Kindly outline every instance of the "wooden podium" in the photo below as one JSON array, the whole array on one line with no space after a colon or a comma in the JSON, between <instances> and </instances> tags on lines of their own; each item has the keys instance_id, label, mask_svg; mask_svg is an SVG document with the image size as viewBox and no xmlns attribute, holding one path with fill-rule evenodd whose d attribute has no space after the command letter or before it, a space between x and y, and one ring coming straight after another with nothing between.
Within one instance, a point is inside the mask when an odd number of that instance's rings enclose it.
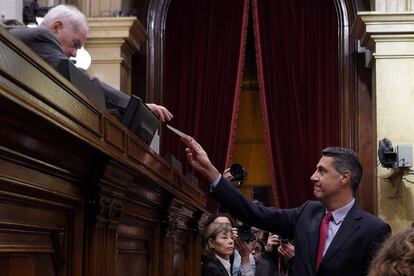
<instances>
[{"instance_id":1,"label":"wooden podium","mask_svg":"<svg viewBox=\"0 0 414 276\"><path fill-rule=\"evenodd\" d=\"M0 275L40 275L80 275L91 276L114 275L200 275L201 234L208 214L205 208L205 195L200 189L190 182L104 110L100 110L69 82L20 42L10 36L6 30L0 28Z\"/></svg>"}]
</instances>

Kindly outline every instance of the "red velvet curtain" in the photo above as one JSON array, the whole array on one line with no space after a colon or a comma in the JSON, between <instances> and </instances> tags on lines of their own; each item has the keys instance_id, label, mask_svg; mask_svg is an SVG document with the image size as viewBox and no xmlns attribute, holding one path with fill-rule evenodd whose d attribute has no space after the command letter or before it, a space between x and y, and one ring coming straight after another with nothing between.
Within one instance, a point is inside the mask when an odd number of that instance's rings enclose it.
<instances>
[{"instance_id":1,"label":"red velvet curtain","mask_svg":"<svg viewBox=\"0 0 414 276\"><path fill-rule=\"evenodd\" d=\"M171 125L194 137L204 148L212 161L220 171L224 169L231 126L235 96L240 86L240 79L242 67L241 57L243 56L244 30L247 19L247 0L213 0L205 1L183 0L172 0L169 6L165 32L164 95L163 103L175 115ZM184 147L177 136L164 128L162 147L164 153L171 153L183 163L184 171L189 171L190 169L185 158ZM202 182L201 186L207 190L209 183Z\"/></svg>"},{"instance_id":2,"label":"red velvet curtain","mask_svg":"<svg viewBox=\"0 0 414 276\"><path fill-rule=\"evenodd\" d=\"M269 171L273 183L275 199L279 207L293 207L313 198L313 186L309 179L315 169L323 148L330 145L338 145L340 141L340 124L338 76L338 29L334 4L332 0L292 0L286 1L264 0L252 0L258 64L258 73L265 124L265 136L270 165Z\"/></svg>"}]
</instances>

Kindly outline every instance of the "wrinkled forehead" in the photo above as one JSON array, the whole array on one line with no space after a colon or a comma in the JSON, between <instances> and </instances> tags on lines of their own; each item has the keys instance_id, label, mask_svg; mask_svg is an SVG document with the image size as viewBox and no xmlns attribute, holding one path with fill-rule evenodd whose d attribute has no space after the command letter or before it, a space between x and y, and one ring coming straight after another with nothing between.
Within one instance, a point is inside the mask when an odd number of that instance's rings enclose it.
<instances>
[{"instance_id":1,"label":"wrinkled forehead","mask_svg":"<svg viewBox=\"0 0 414 276\"><path fill-rule=\"evenodd\" d=\"M69 22L65 21L67 22L64 22L64 26L66 30L66 35L73 39L78 39L83 41L81 42L85 42L86 40L87 34L88 32L87 27L86 27L79 23Z\"/></svg>"},{"instance_id":2,"label":"wrinkled forehead","mask_svg":"<svg viewBox=\"0 0 414 276\"><path fill-rule=\"evenodd\" d=\"M74 37L77 39L81 40L82 44L82 46L85 42L87 38L87 31L85 27L81 26L80 25L77 29L73 30Z\"/></svg>"}]
</instances>

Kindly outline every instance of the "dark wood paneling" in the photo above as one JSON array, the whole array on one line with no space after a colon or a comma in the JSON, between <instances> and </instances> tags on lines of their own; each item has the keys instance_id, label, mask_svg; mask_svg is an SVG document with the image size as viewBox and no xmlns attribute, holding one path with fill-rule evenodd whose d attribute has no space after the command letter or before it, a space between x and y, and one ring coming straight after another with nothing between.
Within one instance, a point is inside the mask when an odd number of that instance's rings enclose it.
<instances>
[{"instance_id":1,"label":"dark wood paneling","mask_svg":"<svg viewBox=\"0 0 414 276\"><path fill-rule=\"evenodd\" d=\"M9 274L3 275L69 275L80 270L82 263L75 259L74 256L82 253L82 239L74 243L75 238L82 228L82 212L83 208L82 191L75 185L69 181L58 176L59 170L53 174L33 169L7 159L8 156L0 155L0 242L0 258ZM25 261L29 264L23 274L23 270L17 264ZM23 160L22 155L17 160Z\"/></svg>"},{"instance_id":2,"label":"dark wood paneling","mask_svg":"<svg viewBox=\"0 0 414 276\"><path fill-rule=\"evenodd\" d=\"M0 264L0 275L31 275L35 276L60 275L199 275L199 270L192 267L200 264L200 235L207 216L204 194L130 132L118 121L104 111L99 109L62 77L25 47L0 28Z\"/></svg>"},{"instance_id":3,"label":"dark wood paneling","mask_svg":"<svg viewBox=\"0 0 414 276\"><path fill-rule=\"evenodd\" d=\"M358 45L356 39L352 37L350 28L353 26L357 12L363 10L369 10L370 3L366 0L355 0L351 1L339 0L334 0L337 13L338 31L338 37L339 85L341 93L341 145L347 147L354 149L359 155L364 169L364 175L359 189L357 198L360 205L363 209L374 214L374 189L372 180L374 171L373 162L375 155L372 143L373 139L372 132L373 123L371 114L372 110L372 101L370 84L371 80L371 69L365 68L363 57L359 56L357 50Z\"/></svg>"},{"instance_id":4,"label":"dark wood paneling","mask_svg":"<svg viewBox=\"0 0 414 276\"><path fill-rule=\"evenodd\" d=\"M364 171L363 176L358 193L358 199L360 207L366 211L375 214L375 197L374 186L376 182L375 166L376 160L376 152L375 154L376 145L372 143L377 139L373 135L375 130L374 128L373 113L371 81L371 69L365 67L365 54L358 54L358 81L357 85L358 89L358 105L359 143L359 147L358 151L360 156Z\"/></svg>"},{"instance_id":5,"label":"dark wood paneling","mask_svg":"<svg viewBox=\"0 0 414 276\"><path fill-rule=\"evenodd\" d=\"M147 101L152 102L156 102L162 104L163 82L164 45L165 43L164 39L165 35L165 24L169 5L171 0L150 0L148 5L147 26L148 39L147 48L147 80L146 78L147 86Z\"/></svg>"}]
</instances>

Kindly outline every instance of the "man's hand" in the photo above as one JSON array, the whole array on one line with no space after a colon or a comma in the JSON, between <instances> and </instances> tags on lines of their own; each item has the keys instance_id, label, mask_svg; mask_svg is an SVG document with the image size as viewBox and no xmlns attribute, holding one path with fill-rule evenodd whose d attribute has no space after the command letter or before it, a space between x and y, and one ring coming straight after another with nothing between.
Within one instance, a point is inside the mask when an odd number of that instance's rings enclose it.
<instances>
[{"instance_id":1,"label":"man's hand","mask_svg":"<svg viewBox=\"0 0 414 276\"><path fill-rule=\"evenodd\" d=\"M235 179L234 178L231 174L230 172L230 168L226 168L223 173L223 177L229 181L230 182L231 182Z\"/></svg>"},{"instance_id":2,"label":"man's hand","mask_svg":"<svg viewBox=\"0 0 414 276\"><path fill-rule=\"evenodd\" d=\"M230 170L230 168L226 168L223 173L223 177L233 184L234 187L239 188L241 185L241 181L235 180L235 178L231 175Z\"/></svg>"},{"instance_id":3,"label":"man's hand","mask_svg":"<svg viewBox=\"0 0 414 276\"><path fill-rule=\"evenodd\" d=\"M274 247L277 246L279 246L280 242L279 236L275 234L273 234L269 232L269 234L266 246L265 245L265 250L268 252L272 252Z\"/></svg>"},{"instance_id":4,"label":"man's hand","mask_svg":"<svg viewBox=\"0 0 414 276\"><path fill-rule=\"evenodd\" d=\"M278 252L287 260L295 256L294 247L290 242L286 243L282 242L278 249Z\"/></svg>"},{"instance_id":5,"label":"man's hand","mask_svg":"<svg viewBox=\"0 0 414 276\"><path fill-rule=\"evenodd\" d=\"M235 248L237 249L241 257L241 264L249 264L250 260L249 259L250 253L252 252L255 242L255 240L253 243L249 244L245 241L241 239L237 235L237 237L233 239L234 241Z\"/></svg>"},{"instance_id":6,"label":"man's hand","mask_svg":"<svg viewBox=\"0 0 414 276\"><path fill-rule=\"evenodd\" d=\"M160 120L162 122L170 121L173 117L172 113L169 112L168 109L163 106L155 104L151 103L153 104L146 104L151 111L155 114L157 115L157 116Z\"/></svg>"},{"instance_id":7,"label":"man's hand","mask_svg":"<svg viewBox=\"0 0 414 276\"><path fill-rule=\"evenodd\" d=\"M185 150L187 159L192 167L201 174L211 183L220 176L220 174L210 161L207 154L201 146L191 137L187 136L188 137L181 137L181 140L188 146Z\"/></svg>"},{"instance_id":8,"label":"man's hand","mask_svg":"<svg viewBox=\"0 0 414 276\"><path fill-rule=\"evenodd\" d=\"M234 241L236 237L237 239L238 237L238 231L236 227L233 227L232 230L231 237Z\"/></svg>"}]
</instances>

